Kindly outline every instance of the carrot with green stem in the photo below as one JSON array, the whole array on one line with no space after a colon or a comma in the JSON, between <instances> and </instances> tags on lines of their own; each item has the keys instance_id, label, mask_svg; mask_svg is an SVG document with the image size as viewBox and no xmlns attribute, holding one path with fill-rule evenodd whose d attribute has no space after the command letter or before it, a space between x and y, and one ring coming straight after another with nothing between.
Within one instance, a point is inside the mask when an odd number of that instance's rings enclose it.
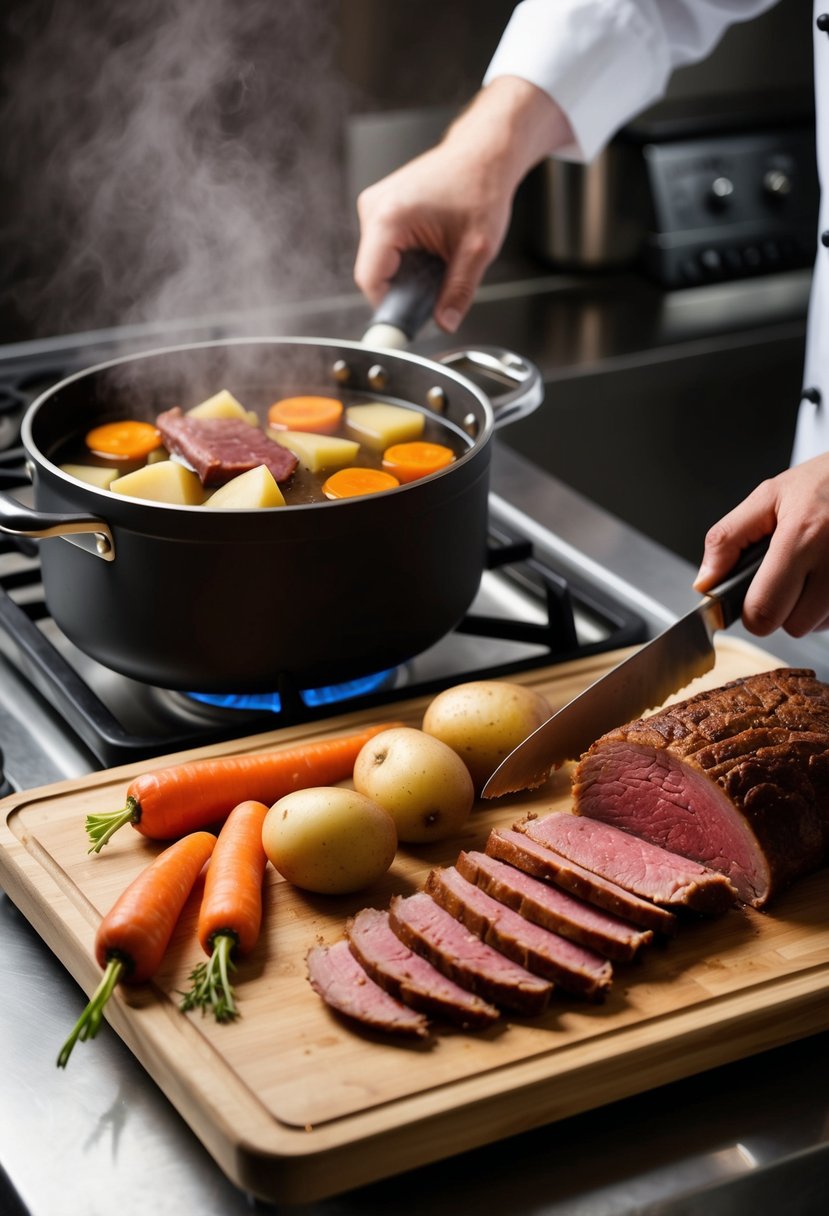
<instances>
[{"instance_id":1,"label":"carrot with green stem","mask_svg":"<svg viewBox=\"0 0 829 1216\"><path fill-rule=\"evenodd\" d=\"M386 723L349 734L310 742L268 753L237 754L190 761L146 772L135 778L128 786L126 804L122 809L86 816L86 830L92 842L88 852L99 852L122 826L130 824L143 835L156 840L174 839L222 821L239 802L252 800L271 805L281 797L300 788L334 784L351 776L356 758L364 744L391 724Z\"/></svg>"},{"instance_id":2,"label":"carrot with green stem","mask_svg":"<svg viewBox=\"0 0 829 1216\"><path fill-rule=\"evenodd\" d=\"M229 976L235 968L235 955L250 953L258 940L262 919L262 886L267 859L262 840L263 822L270 808L263 803L247 800L233 809L222 827L208 868L198 921L198 936L201 947L208 956L208 962L198 964L189 976L192 986L183 996L181 1007L185 1012L198 1007L204 1012L211 1008L218 1023L234 1020L238 1013Z\"/></svg>"},{"instance_id":3,"label":"carrot with green stem","mask_svg":"<svg viewBox=\"0 0 829 1216\"><path fill-rule=\"evenodd\" d=\"M104 970L102 980L60 1051L57 1061L58 1067L65 1067L76 1042L94 1038L100 1027L105 1006L119 982L137 984L152 978L160 965L180 915L202 869L214 850L216 838L209 832L194 832L168 847L132 881L100 923L95 940L96 960Z\"/></svg>"}]
</instances>

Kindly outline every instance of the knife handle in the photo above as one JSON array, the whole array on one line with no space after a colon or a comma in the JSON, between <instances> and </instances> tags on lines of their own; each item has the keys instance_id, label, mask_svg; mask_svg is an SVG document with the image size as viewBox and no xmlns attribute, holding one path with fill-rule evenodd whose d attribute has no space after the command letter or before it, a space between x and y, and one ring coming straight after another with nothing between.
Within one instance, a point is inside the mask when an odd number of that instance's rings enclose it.
<instances>
[{"instance_id":1,"label":"knife handle","mask_svg":"<svg viewBox=\"0 0 829 1216\"><path fill-rule=\"evenodd\" d=\"M732 570L726 579L706 593L712 599L718 601L723 619L722 628L726 628L740 619L746 593L767 552L771 537L767 536L744 549Z\"/></svg>"}]
</instances>

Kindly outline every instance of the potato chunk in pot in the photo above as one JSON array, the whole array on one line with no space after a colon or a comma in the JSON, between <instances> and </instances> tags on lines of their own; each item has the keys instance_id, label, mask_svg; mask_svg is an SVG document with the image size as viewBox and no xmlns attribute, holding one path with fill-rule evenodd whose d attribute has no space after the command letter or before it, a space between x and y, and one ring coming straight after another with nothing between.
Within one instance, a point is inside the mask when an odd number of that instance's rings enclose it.
<instances>
[{"instance_id":1,"label":"potato chunk in pot","mask_svg":"<svg viewBox=\"0 0 829 1216\"><path fill-rule=\"evenodd\" d=\"M112 481L109 488L112 492L128 496L177 505L200 505L204 499L204 492L198 476L177 462L167 460L147 465Z\"/></svg>"}]
</instances>

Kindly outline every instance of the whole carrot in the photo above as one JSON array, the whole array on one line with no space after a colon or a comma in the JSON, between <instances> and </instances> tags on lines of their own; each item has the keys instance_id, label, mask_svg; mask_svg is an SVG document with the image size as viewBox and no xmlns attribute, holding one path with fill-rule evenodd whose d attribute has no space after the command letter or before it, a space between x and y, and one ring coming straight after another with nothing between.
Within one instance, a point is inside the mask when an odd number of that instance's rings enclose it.
<instances>
[{"instance_id":1,"label":"whole carrot","mask_svg":"<svg viewBox=\"0 0 829 1216\"><path fill-rule=\"evenodd\" d=\"M222 827L208 868L198 922L198 936L201 947L208 956L208 963L199 963L190 976L193 985L183 996L181 1008L186 1011L194 1008L211 1009L219 1022L229 1021L239 1016L228 974L235 969L234 956L251 951L258 940L262 918L262 885L267 859L262 842L262 827L269 808L263 803L248 800L233 809Z\"/></svg>"},{"instance_id":2,"label":"whole carrot","mask_svg":"<svg viewBox=\"0 0 829 1216\"><path fill-rule=\"evenodd\" d=\"M128 786L125 808L86 817L86 830L92 842L89 852L99 852L115 832L128 822L144 835L155 840L173 839L223 820L240 801L253 800L270 805L286 794L301 788L333 784L350 776L358 753L366 742L394 723L369 727L356 733L310 742L271 753L256 753L195 760L141 774Z\"/></svg>"},{"instance_id":3,"label":"whole carrot","mask_svg":"<svg viewBox=\"0 0 829 1216\"><path fill-rule=\"evenodd\" d=\"M100 1027L105 1006L118 982L139 983L151 978L159 967L181 912L205 863L213 851L217 839L209 832L195 832L178 841L165 850L133 880L103 919L96 934L95 945L96 960L105 972L99 985L59 1053L57 1065L65 1067L75 1043L95 1037Z\"/></svg>"}]
</instances>

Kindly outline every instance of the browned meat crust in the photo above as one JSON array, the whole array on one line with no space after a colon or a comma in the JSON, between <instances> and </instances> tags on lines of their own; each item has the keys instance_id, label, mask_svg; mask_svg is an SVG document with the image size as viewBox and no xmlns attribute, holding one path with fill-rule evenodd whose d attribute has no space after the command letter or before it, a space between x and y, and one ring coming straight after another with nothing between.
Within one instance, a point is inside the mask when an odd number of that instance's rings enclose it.
<instances>
[{"instance_id":1,"label":"browned meat crust","mask_svg":"<svg viewBox=\"0 0 829 1216\"><path fill-rule=\"evenodd\" d=\"M760 907L795 879L826 864L829 854L829 688L808 669L783 668L730 682L607 733L586 752L574 774L575 807L579 813L596 817L729 875L744 901Z\"/></svg>"}]
</instances>

